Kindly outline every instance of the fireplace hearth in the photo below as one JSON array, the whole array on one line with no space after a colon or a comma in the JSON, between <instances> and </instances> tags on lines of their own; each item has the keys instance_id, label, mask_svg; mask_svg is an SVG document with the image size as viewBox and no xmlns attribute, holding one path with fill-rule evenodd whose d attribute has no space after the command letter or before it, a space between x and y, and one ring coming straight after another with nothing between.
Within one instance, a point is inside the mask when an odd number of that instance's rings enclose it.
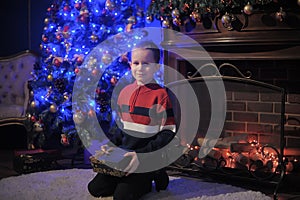
<instances>
[{"instance_id":1,"label":"fireplace hearth","mask_svg":"<svg viewBox=\"0 0 300 200\"><path fill-rule=\"evenodd\" d=\"M272 183L276 184L275 195L285 174L299 173L300 141L300 82L299 78L300 70L299 66L300 60L300 30L299 23L293 25L287 22L277 23L270 26L264 22L266 13L255 13L249 17L248 25L239 31L229 31L223 27L221 22L217 18L210 30L196 29L190 32L181 32L200 44L208 55L203 57L194 44L188 44L184 37L167 31L163 33L165 39L162 46L169 50L164 53L165 64L173 68L186 79L198 77L193 77L202 66L207 65L215 66L230 84L226 91L226 119L221 136L210 140L204 141L207 125L206 119L199 123L199 128L195 141L189 145L189 151L176 161L170 168L186 171L190 174L215 176L217 179L221 176L233 176L242 177L251 180ZM172 84L178 81L178 75L168 69L165 73L165 81ZM208 155L202 159L198 157L199 149L212 142L212 146L208 145ZM205 113L210 105L204 104L202 108L204 118L210 116ZM201 94L197 97L207 103L208 99ZM299 14L295 14L292 19L299 22L300 18ZM247 87L253 83L259 88ZM245 16L238 16L242 23ZM203 91L200 85L197 91ZM269 88L274 88L274 92L270 92ZM179 126L185 126L185 120ZM243 79L247 82L237 81Z\"/></svg>"}]
</instances>

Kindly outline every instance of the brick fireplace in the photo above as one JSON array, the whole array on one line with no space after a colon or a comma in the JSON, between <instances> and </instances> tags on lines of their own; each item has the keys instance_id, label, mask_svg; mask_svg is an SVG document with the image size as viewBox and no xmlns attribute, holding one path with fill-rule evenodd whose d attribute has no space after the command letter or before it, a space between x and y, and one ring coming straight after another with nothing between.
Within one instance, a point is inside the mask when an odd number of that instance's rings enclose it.
<instances>
[{"instance_id":1,"label":"brick fireplace","mask_svg":"<svg viewBox=\"0 0 300 200\"><path fill-rule=\"evenodd\" d=\"M237 16L244 25L247 19L247 25L240 31L228 31L222 24L220 20L216 19L213 22L214 25L209 29L204 29L201 25L191 32L181 32L198 42L208 53L217 67L227 63L236 67L243 75L250 76L250 79L280 87L285 89L286 95L285 101L284 126L284 155L288 161L298 162L291 168L287 169L291 171L296 170L300 171L299 167L300 149L300 81L299 77L300 71L300 15L290 15L291 19L281 22L277 22L271 26L264 21L267 16L263 13L257 13L250 16L246 19L243 15ZM226 93L227 102L226 119L222 135L223 138L236 136L242 134L248 134L248 142L255 141L262 144L271 144L278 147L280 142L280 131L278 130L280 122L281 102L280 94L264 94L250 92L228 91ZM167 33L163 33L165 39L162 45L172 51L166 51L164 55L165 63L179 72L186 78L190 75L195 73L196 69L189 61L199 62L199 67L211 61L202 57L199 61L199 52L195 48L193 44L190 45L180 36ZM236 71L229 67L224 67L219 71L226 76L240 76ZM169 71L165 71L165 78L169 83L177 80L179 76Z\"/></svg>"}]
</instances>

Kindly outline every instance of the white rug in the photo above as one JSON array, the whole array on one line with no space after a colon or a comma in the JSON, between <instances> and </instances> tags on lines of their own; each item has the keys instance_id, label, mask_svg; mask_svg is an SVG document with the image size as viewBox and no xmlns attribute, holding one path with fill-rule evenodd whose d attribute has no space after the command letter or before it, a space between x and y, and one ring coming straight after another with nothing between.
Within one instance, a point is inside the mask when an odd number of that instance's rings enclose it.
<instances>
[{"instance_id":1,"label":"white rug","mask_svg":"<svg viewBox=\"0 0 300 200\"><path fill-rule=\"evenodd\" d=\"M95 198L90 195L87 190L87 184L96 174L90 169L70 169L68 170L60 170L34 173L20 176L10 177L0 180L0 200L31 200L35 199L44 200L66 200L70 199L75 200L94 200L100 198ZM259 192L251 191L247 191L244 189L228 185L215 183L206 182L196 179L170 177L170 183L168 189L165 191L157 192L154 190L143 198L143 200L182 200L186 199L191 200L265 200L270 200L271 198ZM111 200L111 197L101 198L102 200Z\"/></svg>"}]
</instances>

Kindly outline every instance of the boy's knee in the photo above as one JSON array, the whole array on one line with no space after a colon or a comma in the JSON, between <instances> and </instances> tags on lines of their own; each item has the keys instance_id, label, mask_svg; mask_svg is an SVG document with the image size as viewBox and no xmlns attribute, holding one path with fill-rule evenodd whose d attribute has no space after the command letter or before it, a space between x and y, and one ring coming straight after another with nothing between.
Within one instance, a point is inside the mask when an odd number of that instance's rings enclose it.
<instances>
[{"instance_id":1,"label":"boy's knee","mask_svg":"<svg viewBox=\"0 0 300 200\"><path fill-rule=\"evenodd\" d=\"M87 187L90 194L95 197L100 197L101 195L100 196L98 189L94 186L96 185L92 183L94 182L89 182L88 187Z\"/></svg>"}]
</instances>

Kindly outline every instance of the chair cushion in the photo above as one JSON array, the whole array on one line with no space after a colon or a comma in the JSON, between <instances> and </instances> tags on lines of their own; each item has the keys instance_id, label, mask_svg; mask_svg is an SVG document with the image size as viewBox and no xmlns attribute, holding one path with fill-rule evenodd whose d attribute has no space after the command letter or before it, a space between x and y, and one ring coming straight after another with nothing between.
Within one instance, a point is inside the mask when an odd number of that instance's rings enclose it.
<instances>
[{"instance_id":1,"label":"chair cushion","mask_svg":"<svg viewBox=\"0 0 300 200\"><path fill-rule=\"evenodd\" d=\"M4 104L0 104L0 119L10 118L15 117L22 117L26 114L24 114L24 109L23 105L18 105Z\"/></svg>"}]
</instances>

